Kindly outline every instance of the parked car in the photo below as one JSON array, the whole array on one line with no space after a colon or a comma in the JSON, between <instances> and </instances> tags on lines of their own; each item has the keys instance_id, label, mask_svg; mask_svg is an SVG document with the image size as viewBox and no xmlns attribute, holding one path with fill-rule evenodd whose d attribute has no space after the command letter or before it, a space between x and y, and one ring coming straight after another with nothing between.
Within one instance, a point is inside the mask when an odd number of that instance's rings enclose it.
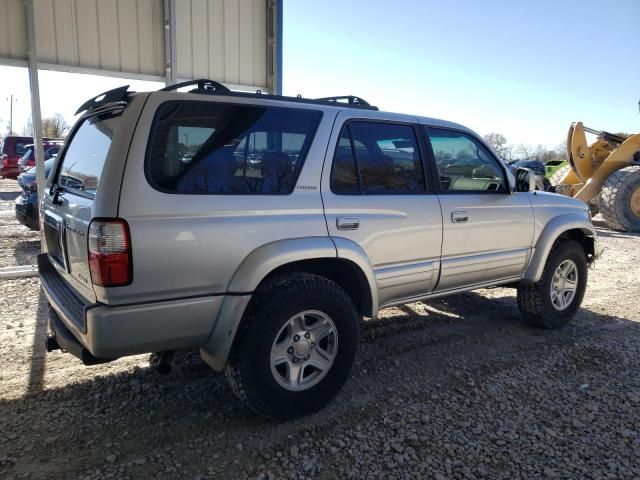
<instances>
[{"instance_id":1,"label":"parked car","mask_svg":"<svg viewBox=\"0 0 640 480\"><path fill-rule=\"evenodd\" d=\"M33 139L30 137L8 136L3 140L1 154L0 177L9 178L16 178L19 173L18 162L19 158L27 151L27 145L33 143Z\"/></svg>"},{"instance_id":2,"label":"parked car","mask_svg":"<svg viewBox=\"0 0 640 480\"><path fill-rule=\"evenodd\" d=\"M33 138L28 136L6 136L3 142L1 153L0 177L15 179L20 173L20 171L18 163L20 159L27 151L27 145L33 145ZM50 142L57 139L46 138L42 139L44 143Z\"/></svg>"},{"instance_id":3,"label":"parked car","mask_svg":"<svg viewBox=\"0 0 640 480\"><path fill-rule=\"evenodd\" d=\"M21 173L35 166L35 161L34 148L33 144L25 146L27 149L18 162L18 166ZM62 146L62 142L48 142L43 144L44 152L44 159L45 161L56 156L58 152Z\"/></svg>"},{"instance_id":4,"label":"parked car","mask_svg":"<svg viewBox=\"0 0 640 480\"><path fill-rule=\"evenodd\" d=\"M17 220L22 224L33 230L39 230L39 216L36 174L36 167L31 167L17 177L17 182L21 189L21 194L15 200L15 212ZM52 158L44 162L45 168L45 176L48 176L56 158Z\"/></svg>"},{"instance_id":5,"label":"parked car","mask_svg":"<svg viewBox=\"0 0 640 480\"><path fill-rule=\"evenodd\" d=\"M517 160L508 164L514 173L517 168L526 168L534 172L536 181L536 190L540 190L553 192L554 188L546 177L545 174L545 165L543 162L536 160Z\"/></svg>"},{"instance_id":6,"label":"parked car","mask_svg":"<svg viewBox=\"0 0 640 480\"><path fill-rule=\"evenodd\" d=\"M564 167L569 165L569 161L562 159L564 160L549 160L544 164L545 168L545 177L550 180L551 178L556 172Z\"/></svg>"},{"instance_id":7,"label":"parked car","mask_svg":"<svg viewBox=\"0 0 640 480\"><path fill-rule=\"evenodd\" d=\"M190 93L174 91L183 83L154 92L132 93L123 87L88 100L49 176L42 206L47 253L38 257L40 279L50 304L48 350L63 349L89 365L135 354L199 347L204 360L216 370L224 371L235 393L258 413L285 419L317 411L329 402L348 380L358 344L360 317L376 317L381 308L497 285L516 286L519 310L531 325L557 329L571 320L582 302L587 282L587 267L595 257L595 231L584 202L536 190L531 171L519 168L515 176L477 134L461 125L437 119L383 112L354 96L318 100L233 92L217 82L200 80ZM246 144L262 152L261 168L245 168ZM181 139L187 137L196 154L186 164L178 154ZM167 353L159 353L161 366Z\"/></svg>"}]
</instances>

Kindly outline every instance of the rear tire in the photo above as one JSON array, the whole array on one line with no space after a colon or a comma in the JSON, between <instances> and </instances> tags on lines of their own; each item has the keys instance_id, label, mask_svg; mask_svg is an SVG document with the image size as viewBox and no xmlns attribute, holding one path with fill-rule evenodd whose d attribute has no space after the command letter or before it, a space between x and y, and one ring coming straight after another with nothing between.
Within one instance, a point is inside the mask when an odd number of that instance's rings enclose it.
<instances>
[{"instance_id":1,"label":"rear tire","mask_svg":"<svg viewBox=\"0 0 640 480\"><path fill-rule=\"evenodd\" d=\"M616 230L632 232L640 232L640 166L630 166L617 171L611 174L607 179L604 184L600 198L600 211L607 225Z\"/></svg>"},{"instance_id":2,"label":"rear tire","mask_svg":"<svg viewBox=\"0 0 640 480\"><path fill-rule=\"evenodd\" d=\"M329 403L340 390L348 378L355 358L358 340L359 318L352 300L339 285L321 276L304 273L294 273L275 277L262 286L254 296L241 323L225 372L228 382L238 397L257 413L275 418L288 419L307 415L319 410Z\"/></svg>"},{"instance_id":3,"label":"rear tire","mask_svg":"<svg viewBox=\"0 0 640 480\"><path fill-rule=\"evenodd\" d=\"M525 319L531 324L537 327L551 329L563 327L573 318L583 299L586 287L588 266L585 252L582 246L578 242L568 239L559 239L552 248L547 259L542 275L539 281L535 283L522 283L518 285L517 296L518 307ZM571 291L573 282L576 287Z\"/></svg>"}]
</instances>

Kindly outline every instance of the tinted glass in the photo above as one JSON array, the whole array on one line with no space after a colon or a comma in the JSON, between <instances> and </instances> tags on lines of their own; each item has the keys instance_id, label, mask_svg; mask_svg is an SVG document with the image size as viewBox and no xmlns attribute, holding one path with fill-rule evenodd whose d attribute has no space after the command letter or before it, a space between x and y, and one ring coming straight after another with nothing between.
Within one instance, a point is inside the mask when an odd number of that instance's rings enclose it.
<instances>
[{"instance_id":1,"label":"tinted glass","mask_svg":"<svg viewBox=\"0 0 640 480\"><path fill-rule=\"evenodd\" d=\"M331 175L331 189L334 193L343 194L361 194L360 187L359 187L354 155L349 137L348 128L342 129L338 145L335 152Z\"/></svg>"},{"instance_id":2,"label":"tinted glass","mask_svg":"<svg viewBox=\"0 0 640 480\"><path fill-rule=\"evenodd\" d=\"M501 192L506 191L503 172L498 163L486 149L472 137L463 133L443 129L429 128L428 133L431 142L440 179L441 188L445 191L496 191Z\"/></svg>"},{"instance_id":3,"label":"tinted glass","mask_svg":"<svg viewBox=\"0 0 640 480\"><path fill-rule=\"evenodd\" d=\"M343 128L336 152L332 172L332 187L335 193L354 193L354 179L359 181L359 191L365 194L386 194L419 193L425 191L424 176L414 129L407 125L359 121L350 123ZM357 167L352 168L348 158L355 159Z\"/></svg>"},{"instance_id":4,"label":"tinted glass","mask_svg":"<svg viewBox=\"0 0 640 480\"><path fill-rule=\"evenodd\" d=\"M85 120L74 134L63 158L58 179L58 184L63 187L84 192L91 195L95 194L104 165L114 132L119 122L119 114L110 113L91 117Z\"/></svg>"},{"instance_id":5,"label":"tinted glass","mask_svg":"<svg viewBox=\"0 0 640 480\"><path fill-rule=\"evenodd\" d=\"M27 150L27 143L25 142L16 142L15 145L15 155L17 156L21 156L25 154Z\"/></svg>"},{"instance_id":6,"label":"tinted glass","mask_svg":"<svg viewBox=\"0 0 640 480\"><path fill-rule=\"evenodd\" d=\"M169 102L160 107L155 117L147 160L147 171L151 183L161 190L171 193L192 194L287 194L292 191L322 114L318 111L212 103L208 102Z\"/></svg>"}]
</instances>

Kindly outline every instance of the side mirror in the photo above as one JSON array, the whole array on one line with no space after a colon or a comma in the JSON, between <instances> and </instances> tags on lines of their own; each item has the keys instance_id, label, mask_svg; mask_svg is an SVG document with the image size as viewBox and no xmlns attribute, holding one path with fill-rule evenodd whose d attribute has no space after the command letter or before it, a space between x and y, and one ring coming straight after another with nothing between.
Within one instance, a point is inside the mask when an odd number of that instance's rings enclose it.
<instances>
[{"instance_id":1,"label":"side mirror","mask_svg":"<svg viewBox=\"0 0 640 480\"><path fill-rule=\"evenodd\" d=\"M527 168L519 167L515 170L516 184L516 191L521 192L528 192L536 190L536 180L535 173L531 170Z\"/></svg>"}]
</instances>

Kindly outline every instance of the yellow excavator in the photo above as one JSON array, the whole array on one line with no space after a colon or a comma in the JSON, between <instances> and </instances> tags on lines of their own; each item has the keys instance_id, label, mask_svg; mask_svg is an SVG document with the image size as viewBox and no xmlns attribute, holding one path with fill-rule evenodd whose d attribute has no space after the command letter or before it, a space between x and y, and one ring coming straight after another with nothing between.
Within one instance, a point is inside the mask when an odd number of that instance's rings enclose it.
<instances>
[{"instance_id":1,"label":"yellow excavator","mask_svg":"<svg viewBox=\"0 0 640 480\"><path fill-rule=\"evenodd\" d=\"M550 181L556 192L579 199L588 204L593 215L600 212L608 226L617 230L631 232L640 232L640 134L629 135L617 134L592 129L576 121L570 127L567 139L567 150L569 165L560 169L551 177ZM589 145L586 136L587 132L596 136L597 140Z\"/></svg>"}]
</instances>

